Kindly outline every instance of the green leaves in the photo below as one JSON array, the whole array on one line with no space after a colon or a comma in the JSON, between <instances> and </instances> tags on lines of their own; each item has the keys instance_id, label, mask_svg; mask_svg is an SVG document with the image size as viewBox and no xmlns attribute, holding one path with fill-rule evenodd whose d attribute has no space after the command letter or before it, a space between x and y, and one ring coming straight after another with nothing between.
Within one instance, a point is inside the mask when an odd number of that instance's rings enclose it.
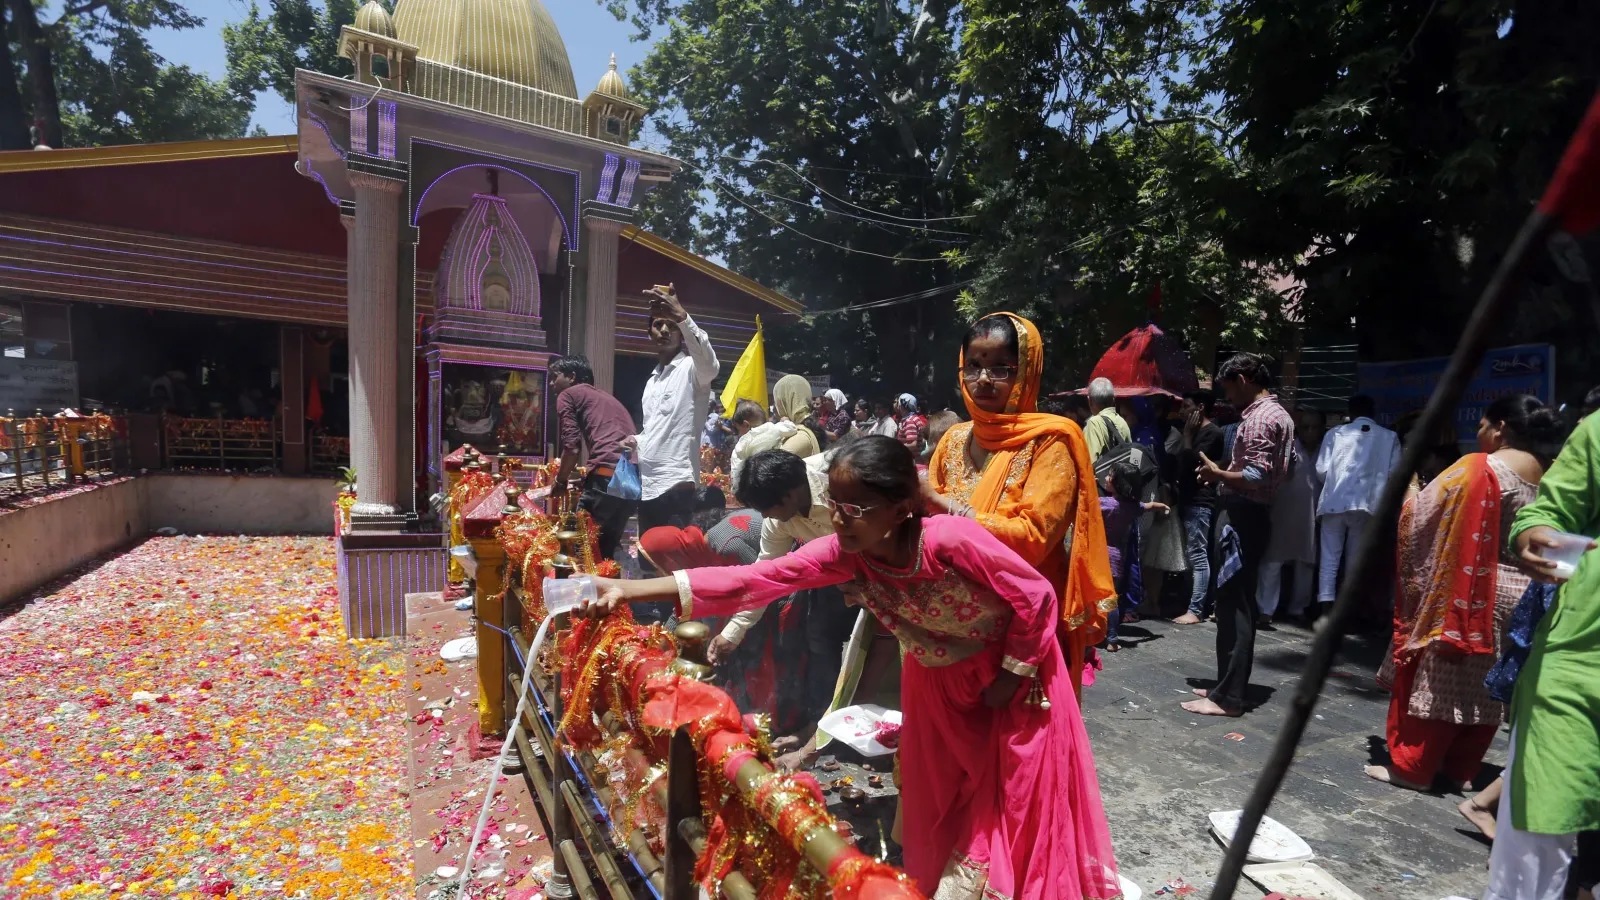
<instances>
[{"instance_id":1,"label":"green leaves","mask_svg":"<svg viewBox=\"0 0 1600 900\"><path fill-rule=\"evenodd\" d=\"M205 21L171 0L88 0L67 4L64 16L44 25L61 113L61 130L65 147L237 137L243 135L253 108L253 98L188 67L169 63L152 49L146 36L151 28L189 29L202 26ZM30 74L23 65L16 74L28 117L41 114L31 108Z\"/></svg>"},{"instance_id":2,"label":"green leaves","mask_svg":"<svg viewBox=\"0 0 1600 900\"><path fill-rule=\"evenodd\" d=\"M259 5L253 0L244 21L224 26L223 38L228 60L228 81L235 90L252 95L259 90L274 90L288 102L294 102L294 72L298 68L347 77L352 71L350 61L338 56L338 41L343 26L353 23L358 6L356 0L326 0L320 7L307 0L270 0L271 11L264 15Z\"/></svg>"}]
</instances>

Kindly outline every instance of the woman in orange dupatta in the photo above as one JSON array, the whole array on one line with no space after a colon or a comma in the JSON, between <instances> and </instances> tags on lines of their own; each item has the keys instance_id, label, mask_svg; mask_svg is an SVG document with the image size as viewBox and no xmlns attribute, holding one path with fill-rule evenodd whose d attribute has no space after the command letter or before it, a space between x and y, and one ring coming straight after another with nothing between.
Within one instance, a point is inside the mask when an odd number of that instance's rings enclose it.
<instances>
[{"instance_id":1,"label":"woman in orange dupatta","mask_svg":"<svg viewBox=\"0 0 1600 900\"><path fill-rule=\"evenodd\" d=\"M1386 734L1391 762L1386 766L1367 766L1368 776L1402 787L1426 792L1441 773L1455 791L1472 781L1504 717L1503 706L1490 695L1484 681L1497 658L1498 645L1508 617L1530 582L1510 561L1504 538L1517 511L1533 499L1547 460L1538 449L1542 433L1553 430L1554 416L1532 397L1514 395L1491 403L1479 427L1480 452L1462 457L1406 502L1399 520L1397 536L1397 585L1392 652L1377 677L1392 689Z\"/></svg>"},{"instance_id":2,"label":"woman in orange dupatta","mask_svg":"<svg viewBox=\"0 0 1600 900\"><path fill-rule=\"evenodd\" d=\"M1059 592L1062 620L1057 628L1075 691L1080 691L1086 653L1105 636L1107 613L1117 602L1088 447L1079 426L1070 419L1036 412L1044 361L1040 333L1028 319L1009 313L997 313L981 318L969 331L963 344L960 376L964 401L972 421L951 427L930 458L928 478L936 504L952 514L973 518L1040 572Z\"/></svg>"}]
</instances>

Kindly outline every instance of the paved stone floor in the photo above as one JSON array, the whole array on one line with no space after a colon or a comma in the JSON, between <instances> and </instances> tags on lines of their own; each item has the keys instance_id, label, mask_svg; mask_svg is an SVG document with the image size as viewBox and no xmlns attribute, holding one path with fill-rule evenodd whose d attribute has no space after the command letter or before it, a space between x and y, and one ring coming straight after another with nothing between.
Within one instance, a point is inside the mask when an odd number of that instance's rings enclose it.
<instances>
[{"instance_id":1,"label":"paved stone floor","mask_svg":"<svg viewBox=\"0 0 1600 900\"><path fill-rule=\"evenodd\" d=\"M1179 709L1193 682L1204 684L1215 676L1215 625L1179 626L1157 619L1125 627L1124 634L1135 645L1109 656L1096 684L1086 689L1083 705L1119 863L1148 898L1167 881L1180 876L1204 896L1210 892L1223 852L1208 830L1208 813L1242 807L1269 753L1310 648L1311 632L1283 624L1258 636L1250 702L1260 705L1240 719L1197 717ZM1288 777L1269 814L1304 838L1316 852L1316 862L1365 899L1479 897L1485 884L1488 846L1454 808L1462 797L1418 794L1377 783L1362 774L1365 763L1386 761L1383 739L1388 694L1378 689L1371 676L1386 649L1383 637L1348 637ZM1491 781L1506 757L1504 730L1489 753L1480 784ZM1236 897L1258 897L1261 891L1244 882ZM1243 734L1243 742L1225 738L1228 733Z\"/></svg>"}]
</instances>

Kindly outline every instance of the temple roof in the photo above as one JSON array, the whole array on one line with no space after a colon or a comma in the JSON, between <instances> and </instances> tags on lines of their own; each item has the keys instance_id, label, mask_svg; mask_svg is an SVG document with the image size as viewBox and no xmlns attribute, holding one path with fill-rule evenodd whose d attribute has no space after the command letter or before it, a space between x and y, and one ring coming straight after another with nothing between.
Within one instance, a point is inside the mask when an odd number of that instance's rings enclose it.
<instances>
[{"instance_id":1,"label":"temple roof","mask_svg":"<svg viewBox=\"0 0 1600 900\"><path fill-rule=\"evenodd\" d=\"M479 109L472 97L503 82L576 100L577 94L572 67L562 38L556 24L540 0L398 0L394 18L398 39L416 46L418 58L447 66L459 74L447 90L458 96L434 96L440 100Z\"/></svg>"}]
</instances>

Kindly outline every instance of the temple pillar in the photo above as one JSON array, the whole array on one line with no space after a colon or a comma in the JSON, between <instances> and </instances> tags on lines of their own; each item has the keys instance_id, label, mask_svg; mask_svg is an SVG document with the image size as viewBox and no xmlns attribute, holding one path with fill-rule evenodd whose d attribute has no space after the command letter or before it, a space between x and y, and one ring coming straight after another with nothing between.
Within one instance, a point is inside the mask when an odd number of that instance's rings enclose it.
<instances>
[{"instance_id":1,"label":"temple pillar","mask_svg":"<svg viewBox=\"0 0 1600 900\"><path fill-rule=\"evenodd\" d=\"M584 219L584 239L586 257L585 315L582 348L592 367L596 387L608 393L613 391L616 323L616 296L618 253L618 235L628 225L625 221L589 216Z\"/></svg>"},{"instance_id":2,"label":"temple pillar","mask_svg":"<svg viewBox=\"0 0 1600 900\"><path fill-rule=\"evenodd\" d=\"M305 372L305 350L304 329L299 326L280 325L280 387L282 403L283 472L288 475L303 475L307 472L309 459L305 412L306 391Z\"/></svg>"},{"instance_id":3,"label":"temple pillar","mask_svg":"<svg viewBox=\"0 0 1600 900\"><path fill-rule=\"evenodd\" d=\"M357 473L358 495L352 510L352 530L393 530L405 525L400 504L401 490L409 490L409 474L398 471L398 390L401 382L397 364L397 292L402 181L360 171L351 171L348 176L355 191L354 218L349 237L348 280L348 335L350 370L350 420L351 462Z\"/></svg>"}]
</instances>

